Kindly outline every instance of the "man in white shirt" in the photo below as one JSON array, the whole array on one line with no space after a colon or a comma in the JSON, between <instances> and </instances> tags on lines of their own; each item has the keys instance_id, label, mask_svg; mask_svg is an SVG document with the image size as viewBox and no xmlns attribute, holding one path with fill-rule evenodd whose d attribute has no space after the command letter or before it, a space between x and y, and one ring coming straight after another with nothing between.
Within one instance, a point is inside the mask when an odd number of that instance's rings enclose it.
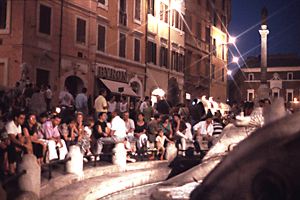
<instances>
[{"instance_id":1,"label":"man in white shirt","mask_svg":"<svg viewBox=\"0 0 300 200\"><path fill-rule=\"evenodd\" d=\"M126 137L126 126L124 120L118 116L117 112L113 112L112 115L113 118L111 124L112 122L111 133L112 137L115 139L116 143L124 141Z\"/></svg>"},{"instance_id":2,"label":"man in white shirt","mask_svg":"<svg viewBox=\"0 0 300 200\"><path fill-rule=\"evenodd\" d=\"M16 163L18 155L17 148L22 151L26 151L28 153L32 153L32 146L30 141L26 141L24 137L22 136L22 132L21 125L24 123L25 119L25 113L20 111L16 111L14 114L14 119L6 124L5 128L7 133L10 140L10 144L7 149L8 154L9 168L10 173L13 174L16 172Z\"/></svg>"},{"instance_id":3,"label":"man in white shirt","mask_svg":"<svg viewBox=\"0 0 300 200\"><path fill-rule=\"evenodd\" d=\"M134 135L135 125L133 120L129 118L129 113L127 110L125 113L124 111L123 117L125 124L126 128L126 132L127 138L129 141L129 142L133 142L135 138L134 139Z\"/></svg>"},{"instance_id":4,"label":"man in white shirt","mask_svg":"<svg viewBox=\"0 0 300 200\"><path fill-rule=\"evenodd\" d=\"M213 117L211 113L208 113L205 121L201 121L195 125L194 125L193 129L197 132L195 133L197 142L199 142L200 146L201 147L203 140L209 141L208 142L208 147L210 147L214 138L212 135L213 135L214 130L213 126L213 122L212 117Z\"/></svg>"},{"instance_id":5,"label":"man in white shirt","mask_svg":"<svg viewBox=\"0 0 300 200\"><path fill-rule=\"evenodd\" d=\"M140 112L143 113L145 112L143 111L147 108L148 108L149 103L150 99L147 95L145 98L145 99L141 104L139 108Z\"/></svg>"}]
</instances>

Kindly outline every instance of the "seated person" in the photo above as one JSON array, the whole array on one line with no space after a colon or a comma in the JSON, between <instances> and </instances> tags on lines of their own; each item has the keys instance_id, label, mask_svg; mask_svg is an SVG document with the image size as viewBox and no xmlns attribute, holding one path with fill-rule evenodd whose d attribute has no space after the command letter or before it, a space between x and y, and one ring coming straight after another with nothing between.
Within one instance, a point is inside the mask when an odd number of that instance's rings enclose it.
<instances>
[{"instance_id":1,"label":"seated person","mask_svg":"<svg viewBox=\"0 0 300 200\"><path fill-rule=\"evenodd\" d=\"M21 124L22 126L25 120L25 113L21 111L15 111L13 119L6 124L5 128L7 132L10 142L9 146L7 148L8 157L9 165L9 170L10 174L15 174L16 172L16 163L17 161L21 156L22 151L26 153L32 153L32 146L30 141L26 140L25 139L22 135L22 131Z\"/></svg>"},{"instance_id":2,"label":"seated person","mask_svg":"<svg viewBox=\"0 0 300 200\"><path fill-rule=\"evenodd\" d=\"M54 159L58 159L63 160L68 152L66 144L64 140L62 139L61 139L58 127L61 122L61 116L55 113L55 114L52 115L51 119L45 122L42 126L42 131L44 136L45 142L46 143L48 147L49 159L50 161ZM58 156L56 149L57 148L58 148L59 154Z\"/></svg>"},{"instance_id":3,"label":"seated person","mask_svg":"<svg viewBox=\"0 0 300 200\"><path fill-rule=\"evenodd\" d=\"M9 171L9 165L7 153L8 146L10 145L10 140L9 140L7 132L5 130L1 130L0 135L0 171L4 173L2 174L1 172L0 176L4 175L8 175Z\"/></svg>"},{"instance_id":4,"label":"seated person","mask_svg":"<svg viewBox=\"0 0 300 200\"><path fill-rule=\"evenodd\" d=\"M134 134L137 140L137 149L139 150L144 149L144 151L147 147L147 144L148 138L146 134L148 129L147 123L144 120L144 115L143 113L139 113L137 117L137 123L136 121L135 127Z\"/></svg>"},{"instance_id":5,"label":"seated person","mask_svg":"<svg viewBox=\"0 0 300 200\"><path fill-rule=\"evenodd\" d=\"M164 159L165 151L165 146L164 148L165 141L171 142L173 142L169 140L164 134L163 130L161 129L159 129L158 132L158 136L156 138L156 147L160 156L160 160L163 160Z\"/></svg>"},{"instance_id":6,"label":"seated person","mask_svg":"<svg viewBox=\"0 0 300 200\"><path fill-rule=\"evenodd\" d=\"M214 130L212 120L213 115L209 112L206 117L206 119L205 121L201 121L195 125L194 126L193 128L195 132L196 130L195 136L196 140L200 146L200 148L203 143L203 139L204 140L208 141L208 148L210 148L214 139L213 135L212 137ZM196 148L197 150L197 147Z\"/></svg>"}]
</instances>

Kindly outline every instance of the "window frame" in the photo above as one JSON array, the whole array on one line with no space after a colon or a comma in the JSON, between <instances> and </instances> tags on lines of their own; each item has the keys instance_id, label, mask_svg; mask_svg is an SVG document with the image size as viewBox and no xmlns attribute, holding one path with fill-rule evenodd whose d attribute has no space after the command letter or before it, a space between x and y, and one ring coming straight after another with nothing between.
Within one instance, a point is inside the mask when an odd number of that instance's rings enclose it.
<instances>
[{"instance_id":1,"label":"window frame","mask_svg":"<svg viewBox=\"0 0 300 200\"><path fill-rule=\"evenodd\" d=\"M119 58L127 59L126 58L127 54L126 51L127 42L126 44L127 38L125 37L127 37L126 33L121 31L119 31L118 34L118 41L119 39L118 46L118 50L117 54ZM125 43L123 44L125 44L124 51L124 57L120 55L121 42L120 44L121 40L121 36L120 38L121 34L123 34L125 39Z\"/></svg>"},{"instance_id":2,"label":"window frame","mask_svg":"<svg viewBox=\"0 0 300 200\"><path fill-rule=\"evenodd\" d=\"M249 73L248 76L248 81L254 81L255 79L254 78L254 74L253 73ZM250 78L251 76L252 78L253 79Z\"/></svg>"},{"instance_id":3,"label":"window frame","mask_svg":"<svg viewBox=\"0 0 300 200\"><path fill-rule=\"evenodd\" d=\"M142 13L143 9L142 10L142 5L143 1L141 0L139 0L137 1L140 1L140 8L139 19L136 18L136 10L137 6L136 8L136 2L137 0L135 0L134 1L133 16L133 21L138 24L141 24L142 22L142 15L143 17Z\"/></svg>"},{"instance_id":4,"label":"window frame","mask_svg":"<svg viewBox=\"0 0 300 200\"><path fill-rule=\"evenodd\" d=\"M36 32L38 36L47 37L45 38L50 38L53 34L53 6L47 3L43 2L39 2L38 4L37 13L37 25ZM51 8L50 27L50 33L48 34L40 32L40 9L41 5Z\"/></svg>"},{"instance_id":5,"label":"window frame","mask_svg":"<svg viewBox=\"0 0 300 200\"><path fill-rule=\"evenodd\" d=\"M106 2L103 4L98 1L100 0L97 0L97 7L101 8L105 10L108 10L108 0L103 0Z\"/></svg>"},{"instance_id":6,"label":"window frame","mask_svg":"<svg viewBox=\"0 0 300 200\"><path fill-rule=\"evenodd\" d=\"M286 99L285 99L287 103L292 102L294 97L294 90L292 89L286 89ZM288 98L289 94L292 94L291 101L288 101Z\"/></svg>"},{"instance_id":7,"label":"window frame","mask_svg":"<svg viewBox=\"0 0 300 200\"><path fill-rule=\"evenodd\" d=\"M75 34L74 41L76 46L82 47L86 48L88 43L88 22L87 18L80 16L76 15L75 18L75 27L74 36ZM86 22L85 31L85 41L83 45L83 43L79 43L77 40L77 19L84 20Z\"/></svg>"},{"instance_id":8,"label":"window frame","mask_svg":"<svg viewBox=\"0 0 300 200\"><path fill-rule=\"evenodd\" d=\"M106 48L107 34L107 26L103 24L99 23L97 23L97 43L96 50L99 54L99 52L106 52ZM104 27L105 31L104 40L104 50L102 51L101 49L100 51L98 47L99 43L99 26L100 26Z\"/></svg>"},{"instance_id":9,"label":"window frame","mask_svg":"<svg viewBox=\"0 0 300 200\"><path fill-rule=\"evenodd\" d=\"M6 27L4 29L0 29L0 34L10 34L11 22L10 24L11 18L11 0L7 0L6 15Z\"/></svg>"},{"instance_id":10,"label":"window frame","mask_svg":"<svg viewBox=\"0 0 300 200\"><path fill-rule=\"evenodd\" d=\"M249 102L254 100L255 98L255 93L254 89L247 89L247 101ZM254 99L250 100L250 94L252 94L253 98Z\"/></svg>"},{"instance_id":11,"label":"window frame","mask_svg":"<svg viewBox=\"0 0 300 200\"><path fill-rule=\"evenodd\" d=\"M293 72L288 72L287 75L287 80L294 80ZM289 75L291 75L291 78L289 78Z\"/></svg>"},{"instance_id":12,"label":"window frame","mask_svg":"<svg viewBox=\"0 0 300 200\"><path fill-rule=\"evenodd\" d=\"M135 37L133 37L133 60L136 62L141 62L141 38ZM138 51L139 55L139 59L137 61L135 58L135 54L136 56L135 52L136 48L135 50L136 45L135 47L135 41L138 40L139 42L139 53Z\"/></svg>"}]
</instances>

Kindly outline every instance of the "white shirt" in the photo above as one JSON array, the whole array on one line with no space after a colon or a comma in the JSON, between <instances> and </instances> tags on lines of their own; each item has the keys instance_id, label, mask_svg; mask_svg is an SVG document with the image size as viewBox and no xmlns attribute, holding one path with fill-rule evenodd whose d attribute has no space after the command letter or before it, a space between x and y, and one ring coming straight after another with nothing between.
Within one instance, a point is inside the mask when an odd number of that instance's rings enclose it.
<instances>
[{"instance_id":1,"label":"white shirt","mask_svg":"<svg viewBox=\"0 0 300 200\"><path fill-rule=\"evenodd\" d=\"M200 134L207 135L213 136L212 135L214 130L212 122L207 128L207 124L206 121L200 121L200 122L195 125L194 125L193 129L198 132L200 132Z\"/></svg>"},{"instance_id":2,"label":"white shirt","mask_svg":"<svg viewBox=\"0 0 300 200\"><path fill-rule=\"evenodd\" d=\"M61 91L59 95L60 105L67 106L72 106L73 101L74 103L74 99L73 97L70 93L66 91Z\"/></svg>"},{"instance_id":3,"label":"white shirt","mask_svg":"<svg viewBox=\"0 0 300 200\"><path fill-rule=\"evenodd\" d=\"M128 119L128 121L125 121L126 131L127 132L129 133L127 134L132 135L134 134L135 125L133 120L132 119ZM132 131L130 132L128 132L130 129L132 129Z\"/></svg>"},{"instance_id":4,"label":"white shirt","mask_svg":"<svg viewBox=\"0 0 300 200\"><path fill-rule=\"evenodd\" d=\"M124 103L120 102L120 108L119 109L121 110L119 111L123 113L127 111L127 102Z\"/></svg>"},{"instance_id":5,"label":"white shirt","mask_svg":"<svg viewBox=\"0 0 300 200\"><path fill-rule=\"evenodd\" d=\"M158 135L156 138L156 142L158 142L162 145L164 145L166 138L166 137L164 134L162 137Z\"/></svg>"},{"instance_id":6,"label":"white shirt","mask_svg":"<svg viewBox=\"0 0 300 200\"><path fill-rule=\"evenodd\" d=\"M117 105L116 101L110 102L109 100L108 105L108 112L112 112L111 113L115 111L116 111L116 105Z\"/></svg>"},{"instance_id":7,"label":"white shirt","mask_svg":"<svg viewBox=\"0 0 300 200\"><path fill-rule=\"evenodd\" d=\"M107 102L104 96L100 95L96 98L94 105L94 109L95 107L96 112L107 112L107 109L104 107L107 107Z\"/></svg>"},{"instance_id":8,"label":"white shirt","mask_svg":"<svg viewBox=\"0 0 300 200\"><path fill-rule=\"evenodd\" d=\"M8 122L5 127L5 128L7 132L7 134L11 134L17 136L17 135L22 133L21 125L18 125L18 126L14 123L13 119L12 121Z\"/></svg>"},{"instance_id":9,"label":"white shirt","mask_svg":"<svg viewBox=\"0 0 300 200\"><path fill-rule=\"evenodd\" d=\"M140 105L140 112L144 112L144 108L145 110L148 106L147 102L145 101L141 103L143 104Z\"/></svg>"},{"instance_id":10,"label":"white shirt","mask_svg":"<svg viewBox=\"0 0 300 200\"><path fill-rule=\"evenodd\" d=\"M85 131L87 136L90 137L91 137L92 133L92 130L87 126L85 126L84 128L84 132Z\"/></svg>"},{"instance_id":11,"label":"white shirt","mask_svg":"<svg viewBox=\"0 0 300 200\"><path fill-rule=\"evenodd\" d=\"M117 116L113 118L111 124L111 130L114 131L114 136L115 136L119 138L125 138L126 136L126 128L124 120L122 119L118 116Z\"/></svg>"}]
</instances>

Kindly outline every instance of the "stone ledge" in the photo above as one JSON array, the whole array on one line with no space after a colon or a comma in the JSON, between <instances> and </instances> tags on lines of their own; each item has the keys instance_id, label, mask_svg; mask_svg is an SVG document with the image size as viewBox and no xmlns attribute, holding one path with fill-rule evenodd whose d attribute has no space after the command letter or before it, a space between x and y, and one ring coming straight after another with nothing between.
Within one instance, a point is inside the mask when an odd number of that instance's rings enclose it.
<instances>
[{"instance_id":1,"label":"stone ledge","mask_svg":"<svg viewBox=\"0 0 300 200\"><path fill-rule=\"evenodd\" d=\"M149 168L129 171L110 174L87 179L73 184L65 187L43 198L45 200L55 200L59 199L70 200L76 199L74 197L78 200L87 200L98 199L106 196L110 194L131 188L143 185L162 181L166 179L169 174L171 170L167 167L169 163L165 163L165 166L155 167L157 168Z\"/></svg>"},{"instance_id":2,"label":"stone ledge","mask_svg":"<svg viewBox=\"0 0 300 200\"><path fill-rule=\"evenodd\" d=\"M105 175L109 175L115 173L119 173L120 171L119 167L115 165L108 165L110 166L106 166L92 167L85 170L84 171L84 176L82 177L72 174L68 174L59 176L52 179L48 182L44 184L41 186L40 197L43 198L69 185L74 184L80 181L86 180L91 178L98 177ZM122 173L136 170L158 168L164 167L167 168L169 162L165 161L148 161L146 162L140 162L127 164L126 169L126 171Z\"/></svg>"}]
</instances>

